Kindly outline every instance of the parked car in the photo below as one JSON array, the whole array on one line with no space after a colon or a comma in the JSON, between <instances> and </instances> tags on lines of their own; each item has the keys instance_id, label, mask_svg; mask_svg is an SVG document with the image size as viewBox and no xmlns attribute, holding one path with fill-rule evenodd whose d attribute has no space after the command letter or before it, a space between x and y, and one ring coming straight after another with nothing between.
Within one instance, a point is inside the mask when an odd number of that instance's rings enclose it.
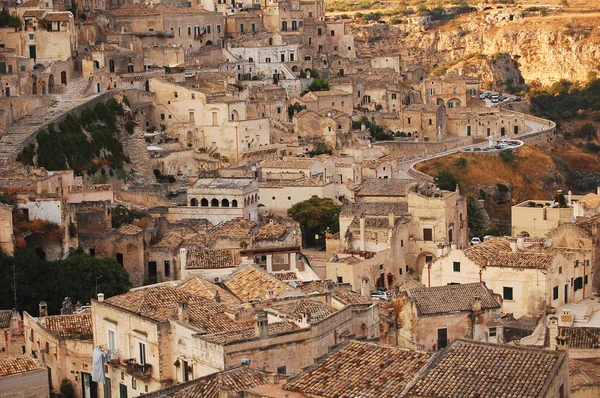
<instances>
[{"instance_id":1,"label":"parked car","mask_svg":"<svg viewBox=\"0 0 600 398\"><path fill-rule=\"evenodd\" d=\"M377 300L379 300L391 301L393 296L391 291L387 290L376 290L370 293L371 300L372 299Z\"/></svg>"},{"instance_id":2,"label":"parked car","mask_svg":"<svg viewBox=\"0 0 600 398\"><path fill-rule=\"evenodd\" d=\"M480 99L484 99L488 97L486 96L490 93L486 92L482 92L480 95Z\"/></svg>"},{"instance_id":3,"label":"parked car","mask_svg":"<svg viewBox=\"0 0 600 398\"><path fill-rule=\"evenodd\" d=\"M495 94L491 96L491 102L496 103L500 102L499 101L499 97L500 98L498 94Z\"/></svg>"},{"instance_id":4,"label":"parked car","mask_svg":"<svg viewBox=\"0 0 600 398\"><path fill-rule=\"evenodd\" d=\"M475 245L481 243L481 241L479 237L473 237L470 242L472 244L470 245Z\"/></svg>"}]
</instances>

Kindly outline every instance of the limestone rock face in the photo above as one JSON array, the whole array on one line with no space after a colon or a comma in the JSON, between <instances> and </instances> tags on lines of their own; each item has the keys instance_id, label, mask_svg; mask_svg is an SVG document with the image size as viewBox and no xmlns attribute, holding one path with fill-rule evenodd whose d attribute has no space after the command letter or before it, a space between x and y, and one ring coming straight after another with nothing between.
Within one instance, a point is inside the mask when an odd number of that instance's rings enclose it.
<instances>
[{"instance_id":1,"label":"limestone rock face","mask_svg":"<svg viewBox=\"0 0 600 398\"><path fill-rule=\"evenodd\" d=\"M460 62L481 54L488 57L501 53L506 53L520 65L520 71L527 83L537 80L544 84L549 84L562 78L576 81L584 81L588 79L588 73L597 70L600 53L600 21L593 18L572 19L567 17L552 16L554 17L523 18L513 23L498 26L491 22L483 20L476 20L464 23L458 26L449 24L440 28L426 30L417 26L406 24L392 26L380 24L353 27L358 57L400 54L405 68L422 60L426 69L444 65L455 65ZM482 78L493 78L493 72L484 72Z\"/></svg>"}]
</instances>

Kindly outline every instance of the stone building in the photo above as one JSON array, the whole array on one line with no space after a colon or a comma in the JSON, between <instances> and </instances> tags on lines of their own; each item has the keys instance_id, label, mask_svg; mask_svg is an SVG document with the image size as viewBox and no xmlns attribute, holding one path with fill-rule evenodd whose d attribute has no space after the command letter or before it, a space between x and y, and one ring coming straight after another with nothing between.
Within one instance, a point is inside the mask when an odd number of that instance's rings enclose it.
<instances>
[{"instance_id":1,"label":"stone building","mask_svg":"<svg viewBox=\"0 0 600 398\"><path fill-rule=\"evenodd\" d=\"M154 391L240 365L243 359L250 360L254 367L289 375L298 373L346 336L374 339L378 338L379 324L378 312L371 301L346 290L330 285L315 283L294 288L253 267L247 267L233 275L224 283L227 290L210 287L210 282L197 283L198 279L192 279L178 286L158 286L134 290L123 295L92 302L95 343L106 347L120 359L108 365L107 373L113 396L124 389L130 395ZM298 312L304 316L296 317L295 302L300 306L305 294L310 294L310 301L319 302ZM240 301L257 300L240 306ZM265 313L266 309L273 312L272 316Z\"/></svg>"},{"instance_id":2,"label":"stone building","mask_svg":"<svg viewBox=\"0 0 600 398\"><path fill-rule=\"evenodd\" d=\"M421 85L421 96L424 104L433 105L443 105L449 108L456 108L467 107L469 101L473 98L479 99L479 89L480 83L479 79L472 77L462 76L455 73L449 73L442 77L430 76L422 80Z\"/></svg>"},{"instance_id":3,"label":"stone building","mask_svg":"<svg viewBox=\"0 0 600 398\"><path fill-rule=\"evenodd\" d=\"M0 338L0 357L24 355L26 353L22 318L18 311L14 310L0 310L0 330L3 334Z\"/></svg>"},{"instance_id":4,"label":"stone building","mask_svg":"<svg viewBox=\"0 0 600 398\"><path fill-rule=\"evenodd\" d=\"M467 339L471 340L498 343L503 343L502 324L500 318L502 309L501 300L497 297L482 283L469 283L471 284L451 285L428 288L424 287L404 291L398 296L399 308L397 316L398 345L409 348L415 348L435 351L445 347L457 339Z\"/></svg>"},{"instance_id":5,"label":"stone building","mask_svg":"<svg viewBox=\"0 0 600 398\"><path fill-rule=\"evenodd\" d=\"M198 179L187 191L187 206L170 207L166 218L172 221L188 219L205 219L215 225L237 218L241 218L252 221L256 221L258 216L258 183L251 179L237 179L218 178L214 179Z\"/></svg>"},{"instance_id":6,"label":"stone building","mask_svg":"<svg viewBox=\"0 0 600 398\"><path fill-rule=\"evenodd\" d=\"M511 313L517 318L524 315L537 316L545 314L548 308L559 308L567 303L579 301L591 295L591 270L590 262L593 252L587 248L572 248L556 247L537 242L525 242L523 238L492 238L466 249L452 249L443 253L422 269L421 279L426 286L441 286L451 283L468 283L485 282L487 287L495 293L503 295L503 312Z\"/></svg>"},{"instance_id":7,"label":"stone building","mask_svg":"<svg viewBox=\"0 0 600 398\"><path fill-rule=\"evenodd\" d=\"M8 255L12 255L14 251L15 243L14 244L15 239L13 233L13 206L2 203L0 206L0 248L2 252Z\"/></svg>"},{"instance_id":8,"label":"stone building","mask_svg":"<svg viewBox=\"0 0 600 398\"><path fill-rule=\"evenodd\" d=\"M28 355L22 355L20 356L11 356L4 358L0 358L0 397L5 398L20 397L45 398L48 396L49 387L48 382L48 372L44 365L35 359Z\"/></svg>"},{"instance_id":9,"label":"stone building","mask_svg":"<svg viewBox=\"0 0 600 398\"><path fill-rule=\"evenodd\" d=\"M493 137L496 141L501 138L517 138L528 129L525 118L523 114L502 109L503 108L489 108L470 107L456 109L446 108L446 115L447 131L449 136L460 137L467 137L471 136L481 138Z\"/></svg>"},{"instance_id":10,"label":"stone building","mask_svg":"<svg viewBox=\"0 0 600 398\"><path fill-rule=\"evenodd\" d=\"M76 398L86 398L96 396L97 390L97 384L91 380L92 366L92 358L94 349L92 331L92 314L88 310L77 314L69 313L61 315L48 316L44 301L40 305L40 312L39 317L33 317L25 311L23 323L25 334L25 343L27 352L42 361L47 367L47 380L50 384L50 390L58 392L63 379L69 380L74 388Z\"/></svg>"},{"instance_id":11,"label":"stone building","mask_svg":"<svg viewBox=\"0 0 600 398\"><path fill-rule=\"evenodd\" d=\"M309 110L318 113L331 109L340 111L348 115L352 115L353 109L352 95L340 90L330 90L328 91L311 91L299 98L293 98L288 101L292 104L297 103L304 106Z\"/></svg>"}]
</instances>

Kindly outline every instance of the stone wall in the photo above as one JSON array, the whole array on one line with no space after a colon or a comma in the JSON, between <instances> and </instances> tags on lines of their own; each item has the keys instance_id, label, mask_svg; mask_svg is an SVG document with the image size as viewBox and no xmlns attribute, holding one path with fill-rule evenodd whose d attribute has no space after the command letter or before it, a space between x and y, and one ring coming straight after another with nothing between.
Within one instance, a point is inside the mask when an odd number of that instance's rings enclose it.
<instances>
[{"instance_id":1,"label":"stone wall","mask_svg":"<svg viewBox=\"0 0 600 398\"><path fill-rule=\"evenodd\" d=\"M474 143L474 137L463 137L461 138L451 139L441 142L389 141L377 142L376 145L384 147L388 150L390 155L401 160L408 160L426 156L451 150L463 147Z\"/></svg>"},{"instance_id":2,"label":"stone wall","mask_svg":"<svg viewBox=\"0 0 600 398\"><path fill-rule=\"evenodd\" d=\"M30 96L26 96L3 98L0 99L0 137L6 134L8 128L16 121L22 118L36 109L51 104L54 100L54 98L50 96L37 96L34 95Z\"/></svg>"}]
</instances>

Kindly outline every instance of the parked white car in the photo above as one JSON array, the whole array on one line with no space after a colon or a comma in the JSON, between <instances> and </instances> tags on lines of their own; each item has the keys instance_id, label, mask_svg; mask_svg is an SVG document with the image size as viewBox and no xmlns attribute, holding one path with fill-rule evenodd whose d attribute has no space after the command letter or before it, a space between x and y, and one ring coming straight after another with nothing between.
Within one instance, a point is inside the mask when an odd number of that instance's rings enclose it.
<instances>
[{"instance_id":1,"label":"parked white car","mask_svg":"<svg viewBox=\"0 0 600 398\"><path fill-rule=\"evenodd\" d=\"M473 237L470 242L472 244L470 245L475 245L481 243L481 241L479 237Z\"/></svg>"}]
</instances>

